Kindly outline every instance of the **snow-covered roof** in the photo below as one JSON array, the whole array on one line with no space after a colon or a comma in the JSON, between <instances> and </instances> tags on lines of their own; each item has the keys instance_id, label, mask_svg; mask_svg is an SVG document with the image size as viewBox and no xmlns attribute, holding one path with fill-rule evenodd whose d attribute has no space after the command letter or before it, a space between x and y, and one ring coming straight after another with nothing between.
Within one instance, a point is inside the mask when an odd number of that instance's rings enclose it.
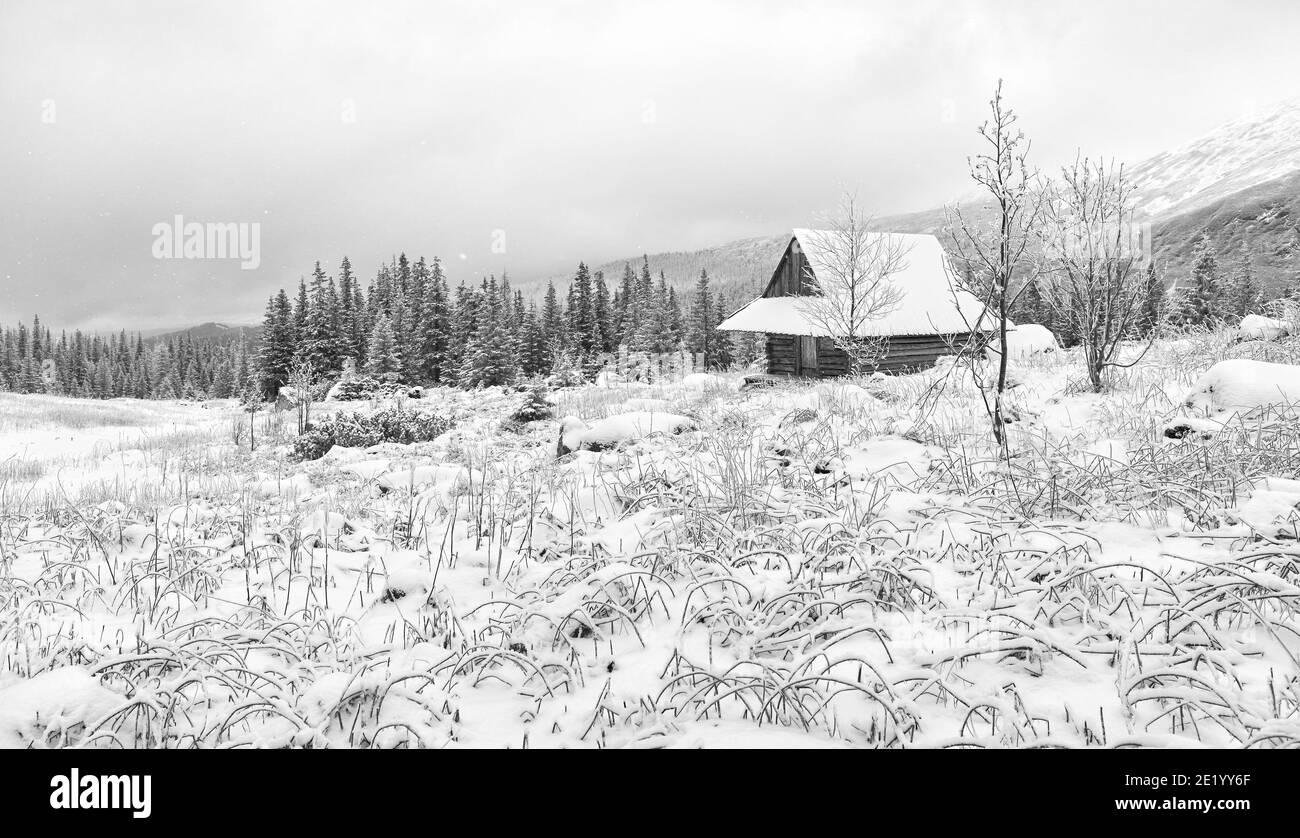
<instances>
[{"instance_id":1,"label":"snow-covered roof","mask_svg":"<svg viewBox=\"0 0 1300 838\"><path fill-rule=\"evenodd\" d=\"M938 239L932 235L881 232L870 235L891 237L890 244L899 243L907 250L904 266L888 280L903 291L900 304L884 317L870 323L860 336L947 334L967 332L976 327L984 308L972 294L950 288L950 271L945 269L947 257ZM831 336L826 327L817 325L811 307L817 305L805 295L756 298L718 325L721 330L820 336ZM829 276L823 254L825 243L833 239L833 232L795 229L792 240L798 241L815 278L820 271Z\"/></svg>"}]
</instances>

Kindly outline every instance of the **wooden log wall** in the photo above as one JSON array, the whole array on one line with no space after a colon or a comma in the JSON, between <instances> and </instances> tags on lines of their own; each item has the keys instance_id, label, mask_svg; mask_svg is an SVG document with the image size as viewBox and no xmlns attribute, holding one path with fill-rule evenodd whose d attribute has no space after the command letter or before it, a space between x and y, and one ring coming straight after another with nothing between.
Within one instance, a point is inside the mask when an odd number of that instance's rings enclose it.
<instances>
[{"instance_id":1,"label":"wooden log wall","mask_svg":"<svg viewBox=\"0 0 1300 838\"><path fill-rule=\"evenodd\" d=\"M891 336L886 353L875 369L886 373L901 374L926 369L933 366L939 357L955 353L953 347L961 348L968 335L924 335L920 336ZM768 334L766 344L767 368L768 374L794 376L798 374L797 350L797 337L790 335ZM847 354L836 347L830 338L818 338L818 374L822 379L849 375L849 360Z\"/></svg>"}]
</instances>

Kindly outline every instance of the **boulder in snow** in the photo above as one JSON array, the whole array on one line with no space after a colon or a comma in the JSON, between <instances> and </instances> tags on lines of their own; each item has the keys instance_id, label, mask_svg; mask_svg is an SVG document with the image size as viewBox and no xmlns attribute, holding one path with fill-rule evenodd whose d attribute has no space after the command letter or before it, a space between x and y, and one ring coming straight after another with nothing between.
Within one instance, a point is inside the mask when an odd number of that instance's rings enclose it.
<instances>
[{"instance_id":1,"label":"boulder in snow","mask_svg":"<svg viewBox=\"0 0 1300 838\"><path fill-rule=\"evenodd\" d=\"M1241 340L1262 340L1271 341L1290 334L1290 326L1286 321L1254 314L1250 314L1243 318L1239 326L1238 335Z\"/></svg>"},{"instance_id":2,"label":"boulder in snow","mask_svg":"<svg viewBox=\"0 0 1300 838\"><path fill-rule=\"evenodd\" d=\"M1210 415L1245 413L1268 406L1290 409L1300 403L1300 366L1243 359L1231 359L1217 363L1204 373L1183 401L1188 409L1201 410Z\"/></svg>"},{"instance_id":3,"label":"boulder in snow","mask_svg":"<svg viewBox=\"0 0 1300 838\"><path fill-rule=\"evenodd\" d=\"M1014 359L1022 359L1054 352L1060 348L1054 333L1039 324L1022 324L1009 329L1007 336L1008 357ZM999 353L996 345L990 345L985 353L987 359L994 360Z\"/></svg>"},{"instance_id":4,"label":"boulder in snow","mask_svg":"<svg viewBox=\"0 0 1300 838\"><path fill-rule=\"evenodd\" d=\"M279 389L275 404L276 410L290 410L299 406L303 402L303 397L296 388L288 386L283 386Z\"/></svg>"},{"instance_id":5,"label":"boulder in snow","mask_svg":"<svg viewBox=\"0 0 1300 838\"><path fill-rule=\"evenodd\" d=\"M685 375L681 383L684 388L694 390L703 390L713 388L719 388L725 386L725 380L718 376L712 374L699 372Z\"/></svg>"}]
</instances>

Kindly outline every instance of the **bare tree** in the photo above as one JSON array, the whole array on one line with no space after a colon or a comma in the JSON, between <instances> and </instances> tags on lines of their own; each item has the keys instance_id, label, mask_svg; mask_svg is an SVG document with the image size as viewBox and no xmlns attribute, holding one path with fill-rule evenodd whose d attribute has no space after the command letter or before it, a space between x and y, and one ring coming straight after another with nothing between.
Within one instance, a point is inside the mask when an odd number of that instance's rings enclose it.
<instances>
[{"instance_id":1,"label":"bare tree","mask_svg":"<svg viewBox=\"0 0 1300 838\"><path fill-rule=\"evenodd\" d=\"M1139 248L1149 246L1149 241L1134 242L1133 188L1122 168L1078 157L1071 166L1063 168L1060 182L1046 186L1045 217L1042 233L1049 269L1040 283L1044 299L1079 340L1092 390L1101 392L1106 368L1125 367L1137 362L1119 363L1118 358L1122 342L1138 334L1145 318L1149 293L1142 268L1144 255Z\"/></svg>"},{"instance_id":2,"label":"bare tree","mask_svg":"<svg viewBox=\"0 0 1300 838\"><path fill-rule=\"evenodd\" d=\"M968 160L971 178L988 194L994 215L991 225L966 216L958 205L948 211L947 232L954 245L953 288L971 294L984 305L976 323L967 322L968 331L979 336L991 328L1001 349L1006 347L1010 310L1041 270L1031 250L1042 213L1042 197L1026 164L1030 144L1015 126L1017 115L1003 103L1001 80L990 103L991 117L977 129L987 146L984 152ZM972 340L965 351L991 421L995 441L1005 448L1006 394L1008 378L1007 351L998 351L996 374L989 382L976 363L983 350L983 340Z\"/></svg>"},{"instance_id":3,"label":"bare tree","mask_svg":"<svg viewBox=\"0 0 1300 838\"><path fill-rule=\"evenodd\" d=\"M805 319L829 336L833 343L848 356L851 372L856 375L875 364L884 352L886 342L872 334L871 324L886 317L900 306L904 293L890 278L907 267L906 258L910 249L901 237L872 231L872 217L862 213L853 194L845 192L836 213L827 217L823 229L813 232L803 245L811 263L816 263L816 275L804 277L804 285L809 294L800 301Z\"/></svg>"},{"instance_id":4,"label":"bare tree","mask_svg":"<svg viewBox=\"0 0 1300 838\"><path fill-rule=\"evenodd\" d=\"M305 433L310 422L310 415L313 386L316 379L316 373L310 363L302 362L294 365L289 374L288 382L288 388L293 394L297 431L299 435Z\"/></svg>"}]
</instances>

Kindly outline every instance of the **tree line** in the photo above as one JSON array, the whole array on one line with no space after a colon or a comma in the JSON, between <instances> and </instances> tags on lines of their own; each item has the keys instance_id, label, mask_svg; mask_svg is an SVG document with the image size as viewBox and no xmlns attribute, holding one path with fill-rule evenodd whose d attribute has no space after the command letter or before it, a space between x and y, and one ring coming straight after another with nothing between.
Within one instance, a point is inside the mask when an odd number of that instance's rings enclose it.
<instances>
[{"instance_id":1,"label":"tree line","mask_svg":"<svg viewBox=\"0 0 1300 838\"><path fill-rule=\"evenodd\" d=\"M371 282L360 282L346 256L333 277L317 262L309 280L303 277L293 295L282 288L267 301L261 336L255 345L181 335L152 341L123 332L106 336L76 332L55 337L39 319L0 330L0 390L97 398L274 398L295 375L326 384L353 370L388 384L486 387L555 374L591 380L621 348L634 353L664 354L688 351L713 370L750 362L762 353L762 336L718 331L716 327L732 310L723 291L716 291L704 269L691 290L680 296L661 271L656 279L646 256L637 270L629 262L613 289L602 274L581 263L563 292L550 282L540 302L528 299L503 276L450 286L439 259L411 261L403 254L380 266Z\"/></svg>"},{"instance_id":2,"label":"tree line","mask_svg":"<svg viewBox=\"0 0 1300 838\"><path fill-rule=\"evenodd\" d=\"M486 277L476 284L449 285L439 259L410 261L404 253L381 267L364 290L345 256L336 276L329 276L318 262L292 298L284 288L268 300L257 365L258 385L263 396L272 397L303 367L318 381L329 381L352 369L386 383L473 387L507 384L521 378L565 373L591 379L619 349L656 354L685 351L697 354L708 369L752 361L758 344L753 336L722 334L715 328L731 312L723 291L714 292L704 270L684 303L661 271L656 281L645 256L638 272L625 263L622 277L612 291L603 274L580 263L564 294L549 282L540 304L511 287L508 277Z\"/></svg>"},{"instance_id":3,"label":"tree line","mask_svg":"<svg viewBox=\"0 0 1300 838\"><path fill-rule=\"evenodd\" d=\"M0 330L0 390L22 393L40 393L91 398L131 397L144 399L225 398L241 395L257 382L256 358L244 340L225 343L183 335L148 342L139 334L130 336L124 331L106 336L65 331L56 336L36 316L30 326L23 323Z\"/></svg>"}]
</instances>

